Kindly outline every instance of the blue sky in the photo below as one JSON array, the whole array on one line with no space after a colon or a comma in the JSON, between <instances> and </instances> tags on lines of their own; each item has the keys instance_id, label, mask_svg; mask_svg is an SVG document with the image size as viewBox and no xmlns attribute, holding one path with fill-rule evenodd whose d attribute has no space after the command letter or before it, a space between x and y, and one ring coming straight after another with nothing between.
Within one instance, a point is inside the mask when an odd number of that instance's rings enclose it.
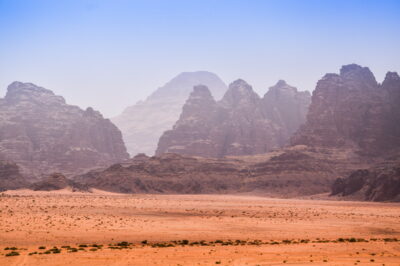
<instances>
[{"instance_id":1,"label":"blue sky","mask_svg":"<svg viewBox=\"0 0 400 266\"><path fill-rule=\"evenodd\" d=\"M182 71L206 70L217 73L227 84L240 77L249 82L259 94L263 94L280 78L302 90L313 90L318 79L328 72L337 72L342 64L355 63L370 67L380 83L387 71L400 71L400 1L370 0L286 0L244 1L206 0L196 1L116 0L112 1L88 0L48 1L40 0L0 0L0 95L4 95L8 84L15 80L35 83L64 96L68 102L85 108L91 106L99 110L107 117L116 115L127 106L147 97L150 93Z\"/></svg>"}]
</instances>

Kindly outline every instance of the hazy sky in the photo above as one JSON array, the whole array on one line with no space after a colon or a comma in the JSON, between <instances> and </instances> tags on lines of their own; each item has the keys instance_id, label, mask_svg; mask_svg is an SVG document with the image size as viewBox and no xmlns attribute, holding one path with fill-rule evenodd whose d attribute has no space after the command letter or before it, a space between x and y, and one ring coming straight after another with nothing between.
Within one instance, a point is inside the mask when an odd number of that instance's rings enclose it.
<instances>
[{"instance_id":1,"label":"hazy sky","mask_svg":"<svg viewBox=\"0 0 400 266\"><path fill-rule=\"evenodd\" d=\"M35 83L64 96L68 103L84 107L91 106L99 110L107 117L120 113L125 107L145 98L153 91L179 73L185 71L205 70L216 72L227 84L240 77L249 82L258 93L262 94L280 78L302 90L313 90L318 79L327 72L337 72L342 64L357 63L371 68L380 83L388 70L400 72L400 1L336 0L270 0L258 1L188 0L176 1L170 0L156 1L150 0L136 1L112 0L106 1L84 0L79 1L69 0L25 0L0 0L0 96L4 95L8 84L15 80Z\"/></svg>"}]
</instances>

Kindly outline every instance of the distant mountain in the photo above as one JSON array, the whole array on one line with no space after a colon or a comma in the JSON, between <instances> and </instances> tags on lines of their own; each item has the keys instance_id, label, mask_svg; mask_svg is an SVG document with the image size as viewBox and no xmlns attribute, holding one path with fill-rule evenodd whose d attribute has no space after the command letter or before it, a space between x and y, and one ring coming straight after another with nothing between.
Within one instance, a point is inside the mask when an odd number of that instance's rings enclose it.
<instances>
[{"instance_id":1,"label":"distant mountain","mask_svg":"<svg viewBox=\"0 0 400 266\"><path fill-rule=\"evenodd\" d=\"M313 93L311 106L307 117L307 121L293 137L291 141L293 145L301 144L313 148L345 148L350 150L354 153L368 158L369 162L367 166L354 171L337 179L332 188L332 194L358 199L379 201L392 200L400 200L400 173L399 169L400 161L400 76L394 72L388 72L382 84L378 84L373 74L368 68L353 64L342 66L339 74L326 74L318 83Z\"/></svg>"},{"instance_id":2,"label":"distant mountain","mask_svg":"<svg viewBox=\"0 0 400 266\"><path fill-rule=\"evenodd\" d=\"M319 81L313 93L312 100L308 114L307 121L293 137L291 141L293 145L302 144L310 146L337 147L349 147L372 156L386 155L391 151L400 151L400 77L394 72L388 72L382 84L378 84L373 74L367 67L352 64L341 67L340 74L327 74Z\"/></svg>"},{"instance_id":3,"label":"distant mountain","mask_svg":"<svg viewBox=\"0 0 400 266\"><path fill-rule=\"evenodd\" d=\"M305 120L310 100L310 94L306 92L298 92L296 88L288 85L283 81L279 81L276 85L270 88L262 99L253 90L251 86L244 81L239 79L231 84L223 97L219 102L215 101L207 87L202 85L196 86L184 106L181 116L172 129L164 133L159 141L157 152L158 155L166 152L205 157L221 157L229 155L248 155L265 153L273 149L279 148L286 144L290 137Z\"/></svg>"},{"instance_id":4,"label":"distant mountain","mask_svg":"<svg viewBox=\"0 0 400 266\"><path fill-rule=\"evenodd\" d=\"M205 86L196 86L184 107L180 118L171 131L167 131L160 140L159 155L152 157L141 155L121 164L117 164L105 169L94 170L74 178L78 182L93 187L111 191L129 193L223 193L251 192L264 195L286 197L324 193L329 192L350 199L382 201L398 201L400 196L400 173L399 169L400 155L400 77L394 72L388 72L382 84L377 83L372 73L367 68L352 64L343 66L339 74L327 74L319 81L315 90L305 124L296 131L288 147L257 155L227 156L223 158L194 157L161 152L170 151L206 156L215 156L221 151L228 151L232 154L242 154L243 147L262 149L258 141L264 141L265 134L264 129L278 128L265 141L278 141L274 137L277 131L282 136L290 135L296 125L289 121L297 121L296 115L305 113L301 103L304 96L294 92L287 84L280 82L266 94L272 100L260 99L244 81L240 80L233 83L221 101L215 101ZM288 114L280 109L287 102L291 102ZM218 136L226 136L224 132L232 132L231 136L218 139ZM287 95L295 95L296 101L286 99ZM265 108L265 101L277 106ZM264 125L263 115L269 119ZM221 139L230 141L220 143Z\"/></svg>"},{"instance_id":5,"label":"distant mountain","mask_svg":"<svg viewBox=\"0 0 400 266\"><path fill-rule=\"evenodd\" d=\"M171 129L174 124L178 119L184 104L190 93L195 85L203 84L207 86L215 98L220 99L227 89L226 84L216 75L212 73L204 71L196 72L185 72L178 75L162 87L159 88L144 101L138 103L125 109L121 115L111 119L118 127L122 131L123 137L129 153L133 156L139 153L145 153L148 155L153 155L157 147L157 142L164 131Z\"/></svg>"},{"instance_id":6,"label":"distant mountain","mask_svg":"<svg viewBox=\"0 0 400 266\"><path fill-rule=\"evenodd\" d=\"M20 167L21 173L30 178L46 175L55 172L62 172L67 175L72 175L96 167L108 165L129 158L124 145L120 131L108 119L104 119L100 113L90 108L83 110L76 106L68 105L62 97L56 95L51 91L30 83L13 82L8 88L5 98L0 99L0 159L12 161Z\"/></svg>"}]
</instances>

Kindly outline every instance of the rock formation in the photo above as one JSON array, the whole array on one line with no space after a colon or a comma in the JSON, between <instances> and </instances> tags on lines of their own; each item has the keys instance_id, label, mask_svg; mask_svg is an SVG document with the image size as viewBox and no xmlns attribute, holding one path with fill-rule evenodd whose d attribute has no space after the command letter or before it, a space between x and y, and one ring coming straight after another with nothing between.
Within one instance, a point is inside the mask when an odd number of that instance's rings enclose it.
<instances>
[{"instance_id":1,"label":"rock formation","mask_svg":"<svg viewBox=\"0 0 400 266\"><path fill-rule=\"evenodd\" d=\"M351 147L371 156L382 155L400 147L400 113L399 109L400 101L400 79L397 73L389 72L381 85L377 83L374 76L368 68L353 64L341 67L340 74L326 74L318 83L313 95L306 122L292 138L292 144L303 144L311 146L338 147Z\"/></svg>"},{"instance_id":2,"label":"rock formation","mask_svg":"<svg viewBox=\"0 0 400 266\"><path fill-rule=\"evenodd\" d=\"M309 195L330 191L331 184L339 177L347 175L352 171L366 165L359 162L354 154L347 150L325 149L309 149L303 146L297 146L287 148L267 154L259 155L216 158L192 157L169 153L151 157L139 155L124 163L115 164L106 169L92 170L85 174L76 176L74 180L87 186L107 191L127 193L249 193L272 196L289 197L303 195Z\"/></svg>"},{"instance_id":3,"label":"rock formation","mask_svg":"<svg viewBox=\"0 0 400 266\"><path fill-rule=\"evenodd\" d=\"M280 79L275 86L269 88L268 92L263 97L263 104L264 111L267 117L281 128L281 141L280 145L286 144L289 139L306 120L308 109L311 102L311 94L307 91L297 91L296 88L289 85L284 81Z\"/></svg>"},{"instance_id":4,"label":"rock formation","mask_svg":"<svg viewBox=\"0 0 400 266\"><path fill-rule=\"evenodd\" d=\"M107 165L129 158L120 132L108 119L104 119L100 113L90 108L83 110L76 106L68 105L62 97L56 95L51 91L29 83L14 82L9 86L5 98L0 100L0 159L10 160L18 164L22 173L31 178L56 172L61 172L67 175L75 174L91 168Z\"/></svg>"},{"instance_id":5,"label":"rock formation","mask_svg":"<svg viewBox=\"0 0 400 266\"><path fill-rule=\"evenodd\" d=\"M25 187L29 184L21 174L18 167L15 163L0 160L0 191L3 191L11 189L16 189L20 188Z\"/></svg>"},{"instance_id":6,"label":"rock formation","mask_svg":"<svg viewBox=\"0 0 400 266\"><path fill-rule=\"evenodd\" d=\"M373 201L400 201L400 160L396 163L388 163L369 169L360 169L353 172L346 178L338 178L332 186L332 195L339 195L353 199Z\"/></svg>"},{"instance_id":7,"label":"rock formation","mask_svg":"<svg viewBox=\"0 0 400 266\"><path fill-rule=\"evenodd\" d=\"M264 153L276 148L282 147L297 128L304 122L311 95L307 92L298 92L296 88L287 85L284 81L280 81L268 91L262 99L254 92L251 86L241 79L231 83L228 90L220 101L216 102L211 95L206 86L196 86L184 106L181 115L172 130L166 131L160 138L156 154L161 154L166 152L205 157L222 157L228 155L247 155Z\"/></svg>"},{"instance_id":8,"label":"rock formation","mask_svg":"<svg viewBox=\"0 0 400 266\"><path fill-rule=\"evenodd\" d=\"M184 104L187 98L195 85L203 84L207 86L216 99L220 99L227 88L220 78L212 73L204 71L186 72L180 74L162 87L158 88L155 92L144 101L129 107L120 115L111 120L115 123L122 132L125 143L129 153L133 156L139 153L145 153L148 155L153 155L157 147L157 142L164 131L171 129L174 124L178 119Z\"/></svg>"},{"instance_id":9,"label":"rock formation","mask_svg":"<svg viewBox=\"0 0 400 266\"><path fill-rule=\"evenodd\" d=\"M88 191L88 187L85 185L80 184L68 179L63 175L60 173L54 173L39 181L34 183L29 186L32 190L37 191L46 191L59 190L69 188L73 190L71 191Z\"/></svg>"}]
</instances>

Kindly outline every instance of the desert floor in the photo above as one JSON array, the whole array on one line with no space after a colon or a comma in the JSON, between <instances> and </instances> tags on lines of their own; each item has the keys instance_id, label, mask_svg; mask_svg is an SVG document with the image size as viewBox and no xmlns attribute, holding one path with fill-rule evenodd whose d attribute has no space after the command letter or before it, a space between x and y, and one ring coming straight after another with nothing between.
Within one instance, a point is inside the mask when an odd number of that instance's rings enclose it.
<instances>
[{"instance_id":1,"label":"desert floor","mask_svg":"<svg viewBox=\"0 0 400 266\"><path fill-rule=\"evenodd\" d=\"M92 193L11 191L0 194L0 265L217 265L377 265L400 265L400 204L317 200L276 199L250 196L226 195L124 195L98 192ZM18 256L5 256L18 253Z\"/></svg>"}]
</instances>

